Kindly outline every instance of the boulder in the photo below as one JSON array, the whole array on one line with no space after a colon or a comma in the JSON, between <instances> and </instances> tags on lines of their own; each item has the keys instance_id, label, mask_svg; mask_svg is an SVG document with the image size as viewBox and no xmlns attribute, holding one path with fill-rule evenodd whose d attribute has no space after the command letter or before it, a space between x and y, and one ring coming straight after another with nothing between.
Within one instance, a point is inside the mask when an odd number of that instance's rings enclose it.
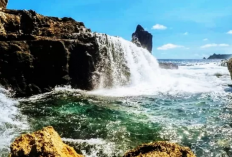
<instances>
[{"instance_id":1,"label":"boulder","mask_svg":"<svg viewBox=\"0 0 232 157\"><path fill-rule=\"evenodd\" d=\"M163 69L178 69L179 68L177 64L171 63L159 63L159 67Z\"/></svg>"},{"instance_id":2,"label":"boulder","mask_svg":"<svg viewBox=\"0 0 232 157\"><path fill-rule=\"evenodd\" d=\"M70 85L74 88L77 88L85 90L90 90L94 88L92 78L92 74L95 70L95 66L97 62L98 54L98 45L94 35L90 30L86 28L82 22L78 22L70 18L63 18L49 17L38 14L34 11L30 10L12 10L7 9L0 11L0 84L6 88L13 90L16 97L24 97L51 91L56 85Z\"/></svg>"},{"instance_id":3,"label":"boulder","mask_svg":"<svg viewBox=\"0 0 232 157\"><path fill-rule=\"evenodd\" d=\"M11 148L11 152L10 157L60 157L84 157L81 155L77 154L73 148L63 143L60 137L57 132L52 128L54 127L46 127L39 131L35 132L31 134L25 134L18 138L12 143Z\"/></svg>"},{"instance_id":4,"label":"boulder","mask_svg":"<svg viewBox=\"0 0 232 157\"><path fill-rule=\"evenodd\" d=\"M151 143L142 145L132 150L131 150L124 155L124 157L196 157L192 151L187 147L182 147L176 144L171 143L167 142L154 142L156 143Z\"/></svg>"},{"instance_id":5,"label":"boulder","mask_svg":"<svg viewBox=\"0 0 232 157\"><path fill-rule=\"evenodd\" d=\"M9 0L0 0L0 7L1 9L5 9L7 5L8 1Z\"/></svg>"},{"instance_id":6,"label":"boulder","mask_svg":"<svg viewBox=\"0 0 232 157\"><path fill-rule=\"evenodd\" d=\"M232 58L228 60L227 65L229 71L231 76L231 80L232 78Z\"/></svg>"},{"instance_id":7,"label":"boulder","mask_svg":"<svg viewBox=\"0 0 232 157\"><path fill-rule=\"evenodd\" d=\"M152 36L153 38L152 34L151 34L147 31L145 31L143 27L140 25L138 25L135 32L132 35L132 42L136 44L137 46L142 47L146 49L150 52L152 52Z\"/></svg>"}]
</instances>

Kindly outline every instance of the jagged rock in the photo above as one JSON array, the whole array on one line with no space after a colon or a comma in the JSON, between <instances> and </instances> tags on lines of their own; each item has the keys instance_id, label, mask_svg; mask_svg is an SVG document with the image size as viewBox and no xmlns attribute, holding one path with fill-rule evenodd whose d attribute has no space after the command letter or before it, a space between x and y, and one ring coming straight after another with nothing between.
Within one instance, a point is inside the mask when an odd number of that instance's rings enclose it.
<instances>
[{"instance_id":1,"label":"jagged rock","mask_svg":"<svg viewBox=\"0 0 232 157\"><path fill-rule=\"evenodd\" d=\"M132 34L132 42L136 44L137 46L142 47L146 49L150 52L152 52L152 34L148 33L150 32L144 30L144 28L140 25L138 25L136 29L135 33Z\"/></svg>"},{"instance_id":2,"label":"jagged rock","mask_svg":"<svg viewBox=\"0 0 232 157\"><path fill-rule=\"evenodd\" d=\"M60 137L57 132L52 128L54 127L46 127L41 130L31 134L25 134L18 138L12 143L11 148L11 152L10 157L52 157L50 156L57 157L84 157L81 155L77 154L73 148L63 143Z\"/></svg>"},{"instance_id":3,"label":"jagged rock","mask_svg":"<svg viewBox=\"0 0 232 157\"><path fill-rule=\"evenodd\" d=\"M87 90L93 89L92 78L92 74L95 70L95 66L98 58L98 45L93 34L90 30L86 28L82 22L77 22L71 18L60 18L43 16L31 10L9 10L8 9L0 11L0 84L7 88L15 91L15 97L29 96L50 91L57 85L72 85L73 88L77 88Z\"/></svg>"},{"instance_id":4,"label":"jagged rock","mask_svg":"<svg viewBox=\"0 0 232 157\"><path fill-rule=\"evenodd\" d=\"M0 9L5 9L7 5L8 1L9 0L0 0Z\"/></svg>"},{"instance_id":5,"label":"jagged rock","mask_svg":"<svg viewBox=\"0 0 232 157\"><path fill-rule=\"evenodd\" d=\"M126 157L196 157L192 151L187 147L182 147L176 144L174 144L167 142L154 142L156 143L151 143L142 145L128 152L123 156Z\"/></svg>"},{"instance_id":6,"label":"jagged rock","mask_svg":"<svg viewBox=\"0 0 232 157\"><path fill-rule=\"evenodd\" d=\"M165 69L178 69L179 68L177 64L171 63L159 63L160 68Z\"/></svg>"}]
</instances>

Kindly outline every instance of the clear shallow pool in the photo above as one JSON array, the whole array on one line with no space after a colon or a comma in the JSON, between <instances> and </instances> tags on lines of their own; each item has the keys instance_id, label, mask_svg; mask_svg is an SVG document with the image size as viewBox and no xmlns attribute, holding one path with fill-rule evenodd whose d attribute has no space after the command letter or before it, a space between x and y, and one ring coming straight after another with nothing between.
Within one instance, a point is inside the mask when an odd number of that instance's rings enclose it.
<instances>
[{"instance_id":1,"label":"clear shallow pool","mask_svg":"<svg viewBox=\"0 0 232 157\"><path fill-rule=\"evenodd\" d=\"M72 145L80 152L88 156L120 156L130 149L144 143L162 140L165 140L178 143L191 148L198 157L219 156L232 156L232 122L232 101L231 89L227 85L231 83L229 74L226 68L219 66L219 62L208 63L206 62L188 62L188 66L181 66L179 70L160 70L164 73L168 73L174 83L167 82L170 86L163 85L164 89L154 89L146 87L142 89L142 86L99 90L88 92L66 88L56 88L53 92L21 100L13 105L17 107L18 112L8 113L18 120L18 114L27 118L26 122L21 120L19 124L15 124L15 136L21 132L34 131L46 126L52 125L63 138L63 140ZM28 126L23 129L19 126L23 121ZM216 76L215 73L221 73L221 77ZM9 131L11 129L5 128Z\"/></svg>"}]
</instances>

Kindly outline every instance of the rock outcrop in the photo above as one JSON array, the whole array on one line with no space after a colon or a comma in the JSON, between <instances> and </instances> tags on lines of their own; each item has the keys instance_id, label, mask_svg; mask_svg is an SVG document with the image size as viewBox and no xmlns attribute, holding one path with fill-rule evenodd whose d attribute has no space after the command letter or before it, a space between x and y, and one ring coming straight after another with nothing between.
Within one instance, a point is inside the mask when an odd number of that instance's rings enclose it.
<instances>
[{"instance_id":1,"label":"rock outcrop","mask_svg":"<svg viewBox=\"0 0 232 157\"><path fill-rule=\"evenodd\" d=\"M7 5L8 1L9 0L0 0L0 9L5 9Z\"/></svg>"},{"instance_id":2,"label":"rock outcrop","mask_svg":"<svg viewBox=\"0 0 232 157\"><path fill-rule=\"evenodd\" d=\"M229 71L231 76L231 80L232 78L232 58L228 60L227 65Z\"/></svg>"},{"instance_id":3,"label":"rock outcrop","mask_svg":"<svg viewBox=\"0 0 232 157\"><path fill-rule=\"evenodd\" d=\"M174 144L167 142L154 142L156 143L145 144L138 147L128 152L123 156L126 157L196 157L192 151L187 147L182 147L176 144Z\"/></svg>"},{"instance_id":4,"label":"rock outcrop","mask_svg":"<svg viewBox=\"0 0 232 157\"><path fill-rule=\"evenodd\" d=\"M132 35L132 42L136 44L137 46L142 47L146 49L150 52L152 52L152 36L153 38L152 34L151 34L147 31L145 31L143 27L140 25L138 25L135 32Z\"/></svg>"},{"instance_id":5,"label":"rock outcrop","mask_svg":"<svg viewBox=\"0 0 232 157\"><path fill-rule=\"evenodd\" d=\"M29 96L50 91L57 85L70 85L74 88L89 90L93 89L92 79L92 75L95 70L95 66L97 61L98 47L94 36L90 29L87 29L82 22L77 22L71 18L60 18L43 16L31 10L28 11L24 10L11 10L5 9L0 11L0 84L6 88L15 91L15 97Z\"/></svg>"},{"instance_id":6,"label":"rock outcrop","mask_svg":"<svg viewBox=\"0 0 232 157\"><path fill-rule=\"evenodd\" d=\"M41 130L31 134L25 134L18 138L12 143L11 148L11 152L10 157L60 157L84 157L81 155L77 154L73 148L63 143L60 137L57 132L52 128L54 127L46 127Z\"/></svg>"},{"instance_id":7,"label":"rock outcrop","mask_svg":"<svg viewBox=\"0 0 232 157\"><path fill-rule=\"evenodd\" d=\"M163 69L178 69L179 68L177 64L171 63L159 63L159 67Z\"/></svg>"}]
</instances>

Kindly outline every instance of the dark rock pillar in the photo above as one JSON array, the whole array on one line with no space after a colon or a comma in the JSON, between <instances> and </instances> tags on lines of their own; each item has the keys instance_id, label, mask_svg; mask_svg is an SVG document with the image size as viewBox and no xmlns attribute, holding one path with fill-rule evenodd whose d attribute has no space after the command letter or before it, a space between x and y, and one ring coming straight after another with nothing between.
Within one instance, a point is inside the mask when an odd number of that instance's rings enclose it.
<instances>
[{"instance_id":1,"label":"dark rock pillar","mask_svg":"<svg viewBox=\"0 0 232 157\"><path fill-rule=\"evenodd\" d=\"M142 47L146 49L150 52L152 52L152 38L153 38L152 34L151 34L147 31L145 31L143 27L140 25L138 25L136 29L135 33L132 34L132 42L136 44L137 46Z\"/></svg>"}]
</instances>

